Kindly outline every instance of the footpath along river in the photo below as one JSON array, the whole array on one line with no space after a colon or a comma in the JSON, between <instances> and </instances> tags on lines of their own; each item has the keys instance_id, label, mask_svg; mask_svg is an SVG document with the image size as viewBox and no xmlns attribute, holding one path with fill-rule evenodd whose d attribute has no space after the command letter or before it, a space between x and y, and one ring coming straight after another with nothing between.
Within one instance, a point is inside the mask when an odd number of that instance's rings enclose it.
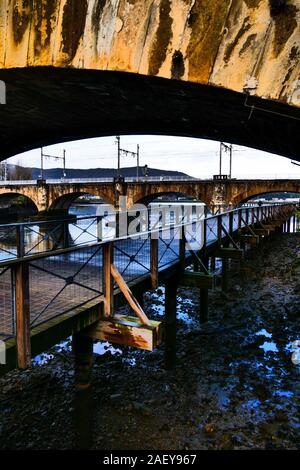
<instances>
[{"instance_id":1,"label":"footpath along river","mask_svg":"<svg viewBox=\"0 0 300 470\"><path fill-rule=\"evenodd\" d=\"M229 292L225 294L218 289L209 294L209 323L200 327L197 313L199 295L197 289L178 289L178 357L176 370L166 372L163 367L163 346L151 353L99 344L95 348L92 391L80 397L75 397L73 361L69 340L41 356L29 370L12 372L0 379L0 449L67 449L79 445L96 449L144 449L148 450L171 449L300 449L300 366L292 362L293 342L300 339L300 233L278 235L248 253L242 271L232 264ZM159 289L154 293L145 293L145 309L150 318L162 318L164 291Z\"/></svg>"}]
</instances>

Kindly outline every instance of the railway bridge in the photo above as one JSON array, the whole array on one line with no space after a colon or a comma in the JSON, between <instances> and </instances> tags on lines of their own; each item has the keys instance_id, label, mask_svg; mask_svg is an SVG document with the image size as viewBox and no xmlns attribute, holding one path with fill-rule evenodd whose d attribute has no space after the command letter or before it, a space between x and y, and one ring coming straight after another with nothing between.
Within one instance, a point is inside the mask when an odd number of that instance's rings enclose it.
<instances>
[{"instance_id":1,"label":"railway bridge","mask_svg":"<svg viewBox=\"0 0 300 470\"><path fill-rule=\"evenodd\" d=\"M1 182L0 187L0 197L12 195L20 194L30 199L36 207L39 212L67 211L72 203L80 196L87 194L103 199L106 203L117 206L120 196L127 196L127 210L136 203L142 203L147 204L159 196L177 194L197 199L203 202L210 208L218 206L234 207L257 195L278 192L287 192L300 193L300 179L266 180L238 180L234 179L221 181L215 180L180 179L166 179L153 177L146 181L138 181L130 180L122 182L116 182L112 180L51 180L44 184L37 184L33 181L23 182Z\"/></svg>"}]
</instances>

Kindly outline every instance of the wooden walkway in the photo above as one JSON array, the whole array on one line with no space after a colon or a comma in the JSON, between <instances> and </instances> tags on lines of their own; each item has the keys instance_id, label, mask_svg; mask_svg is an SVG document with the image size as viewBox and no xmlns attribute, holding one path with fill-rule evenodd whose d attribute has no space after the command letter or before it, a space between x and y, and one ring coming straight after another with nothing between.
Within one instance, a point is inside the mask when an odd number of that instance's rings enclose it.
<instances>
[{"instance_id":1,"label":"wooden walkway","mask_svg":"<svg viewBox=\"0 0 300 470\"><path fill-rule=\"evenodd\" d=\"M3 261L0 265L0 338L7 342L8 360L6 370L16 366L16 344L19 337L16 330L17 319L24 309L28 312L30 320L29 331L32 355L38 354L62 339L91 325L98 319L103 307L103 301L105 297L103 248L105 244L94 243L90 245L69 248L50 253L42 253L8 262ZM240 209L205 219L203 247L198 254L187 250L184 241L178 239L175 227L169 240L158 239L156 244L152 242L150 236L146 239L120 240L113 242L114 263L122 277L134 294L138 298L147 290L167 281L193 262L203 274L211 276L213 272L208 270L208 259L216 257L223 258L222 275L226 277L226 265L229 259L238 256L247 243L252 243L259 237L268 235L274 230L287 230L286 221L295 213L295 205L275 205L274 206ZM113 294L116 307L124 301L119 288L115 285ZM20 277L20 266L26 266L25 277ZM192 280L187 277L184 282L194 282L201 287L198 280ZM201 293L204 299L208 286L203 287ZM155 257L152 250L156 245Z\"/></svg>"}]
</instances>

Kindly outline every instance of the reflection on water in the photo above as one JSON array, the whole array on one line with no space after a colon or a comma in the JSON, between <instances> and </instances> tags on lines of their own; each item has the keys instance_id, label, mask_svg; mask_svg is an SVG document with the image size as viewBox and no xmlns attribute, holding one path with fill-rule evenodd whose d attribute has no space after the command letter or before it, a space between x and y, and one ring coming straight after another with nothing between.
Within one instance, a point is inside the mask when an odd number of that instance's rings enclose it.
<instances>
[{"instance_id":1,"label":"reflection on water","mask_svg":"<svg viewBox=\"0 0 300 470\"><path fill-rule=\"evenodd\" d=\"M275 343L276 342L264 342L263 345L260 345L260 348L264 350L265 353L270 352L278 352L278 349Z\"/></svg>"},{"instance_id":2,"label":"reflection on water","mask_svg":"<svg viewBox=\"0 0 300 470\"><path fill-rule=\"evenodd\" d=\"M58 220L51 223L46 223L43 225L32 225L24 226L25 254L33 254L62 247L64 242L65 232L64 224ZM75 222L75 218L68 223L68 241L69 245L75 245L95 242L97 237L97 225L96 220L84 219L80 219ZM16 242L17 236L15 227L8 226L0 230L0 260L5 260L16 257L17 252ZM70 210L70 215L74 215L77 217L91 217L96 215L98 204L82 206L73 206Z\"/></svg>"}]
</instances>

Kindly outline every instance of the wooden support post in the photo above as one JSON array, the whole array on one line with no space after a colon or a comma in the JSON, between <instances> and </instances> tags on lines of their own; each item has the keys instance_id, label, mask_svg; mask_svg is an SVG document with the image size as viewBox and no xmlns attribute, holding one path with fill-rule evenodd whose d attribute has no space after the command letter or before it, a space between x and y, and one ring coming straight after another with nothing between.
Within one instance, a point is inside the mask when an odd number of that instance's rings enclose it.
<instances>
[{"instance_id":1,"label":"wooden support post","mask_svg":"<svg viewBox=\"0 0 300 470\"><path fill-rule=\"evenodd\" d=\"M244 255L244 251L241 249L233 248L229 248L223 247L225 248L218 248L216 251L215 256L224 259L222 258L229 259L239 259L237 260L243 259Z\"/></svg>"},{"instance_id":2,"label":"wooden support post","mask_svg":"<svg viewBox=\"0 0 300 470\"><path fill-rule=\"evenodd\" d=\"M215 257L213 255L210 259L210 271L213 272L215 271L216 267Z\"/></svg>"},{"instance_id":3,"label":"wooden support post","mask_svg":"<svg viewBox=\"0 0 300 470\"><path fill-rule=\"evenodd\" d=\"M173 277L167 281L165 285L165 368L169 370L175 366L176 358L176 318L177 296L177 278Z\"/></svg>"},{"instance_id":4,"label":"wooden support post","mask_svg":"<svg viewBox=\"0 0 300 470\"><path fill-rule=\"evenodd\" d=\"M150 321L148 325L142 324L138 317L115 314L112 318L101 320L93 325L83 330L82 334L98 340L107 341L110 343L133 347L149 351L153 351L162 341L162 322Z\"/></svg>"},{"instance_id":5,"label":"wooden support post","mask_svg":"<svg viewBox=\"0 0 300 470\"><path fill-rule=\"evenodd\" d=\"M200 323L202 324L207 322L208 320L208 289L206 288L201 288L200 291Z\"/></svg>"},{"instance_id":6,"label":"wooden support post","mask_svg":"<svg viewBox=\"0 0 300 470\"><path fill-rule=\"evenodd\" d=\"M241 236L240 238L241 242L240 244L241 248L245 246L245 243L247 243L251 245L257 245L259 242L259 237L258 235L254 235L246 234Z\"/></svg>"},{"instance_id":7,"label":"wooden support post","mask_svg":"<svg viewBox=\"0 0 300 470\"><path fill-rule=\"evenodd\" d=\"M215 276L211 274L207 274L204 272L192 272L186 271L180 279L179 282L180 285L190 287L197 287L201 289L210 289L214 288L215 284Z\"/></svg>"},{"instance_id":8,"label":"wooden support post","mask_svg":"<svg viewBox=\"0 0 300 470\"><path fill-rule=\"evenodd\" d=\"M111 273L111 266L113 262L113 242L108 243L103 245L103 282L104 304L104 316L107 318L112 316L113 312L113 302L114 298L113 279Z\"/></svg>"},{"instance_id":9,"label":"wooden support post","mask_svg":"<svg viewBox=\"0 0 300 470\"><path fill-rule=\"evenodd\" d=\"M242 225L242 209L239 209L238 216L238 229L240 232Z\"/></svg>"},{"instance_id":10,"label":"wooden support post","mask_svg":"<svg viewBox=\"0 0 300 470\"><path fill-rule=\"evenodd\" d=\"M20 263L14 267L15 289L15 306L16 328L17 354L17 359L18 367L23 369L31 365L31 350L30 327L30 307L29 274L29 267L28 263Z\"/></svg>"},{"instance_id":11,"label":"wooden support post","mask_svg":"<svg viewBox=\"0 0 300 470\"><path fill-rule=\"evenodd\" d=\"M18 258L20 258L24 257L25 253L24 231L24 227L23 225L19 225L18 227L17 225L16 236L16 242L17 254Z\"/></svg>"},{"instance_id":12,"label":"wooden support post","mask_svg":"<svg viewBox=\"0 0 300 470\"><path fill-rule=\"evenodd\" d=\"M152 237L150 242L151 244L151 262L150 260L151 268L150 266L151 272L151 285L152 289L156 289L158 286L158 239Z\"/></svg>"},{"instance_id":13,"label":"wooden support post","mask_svg":"<svg viewBox=\"0 0 300 470\"><path fill-rule=\"evenodd\" d=\"M221 283L222 289L225 293L228 289L228 266L229 262L228 258L222 258L222 278Z\"/></svg>"},{"instance_id":14,"label":"wooden support post","mask_svg":"<svg viewBox=\"0 0 300 470\"><path fill-rule=\"evenodd\" d=\"M93 339L80 333L75 333L72 338L72 348L74 356L75 364L75 388L79 390L88 389L91 385L91 377L93 362Z\"/></svg>"}]
</instances>

